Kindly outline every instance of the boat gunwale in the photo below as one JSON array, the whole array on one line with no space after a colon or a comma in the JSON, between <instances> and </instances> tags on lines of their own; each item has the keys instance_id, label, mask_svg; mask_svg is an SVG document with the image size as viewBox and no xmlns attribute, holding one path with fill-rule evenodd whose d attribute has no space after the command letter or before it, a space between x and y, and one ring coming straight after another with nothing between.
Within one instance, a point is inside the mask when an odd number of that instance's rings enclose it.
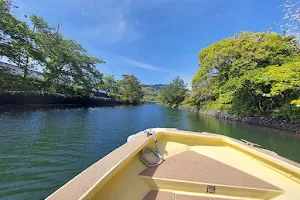
<instances>
[{"instance_id":1,"label":"boat gunwale","mask_svg":"<svg viewBox=\"0 0 300 200\"><path fill-rule=\"evenodd\" d=\"M131 158L132 158L137 155L138 151L139 152L146 146L150 143L152 138L147 136L148 137L146 141L133 150L130 154L128 154L121 160L116 164L108 171L91 187L80 199L85 199L90 196L94 196L90 193L93 193L95 189L100 189L106 182L103 180L108 181L111 179L105 180L105 179L109 178L108 176L112 174L110 173L117 173L121 170L122 170L122 166L128 164L126 163L127 161L129 162ZM162 134L155 133L157 139L159 139L159 138L164 135ZM126 142L125 144L119 147L119 148L127 144ZM161 133L160 131L159 133ZM139 135L138 137L140 137ZM121 169L119 169L120 167Z\"/></svg>"},{"instance_id":2,"label":"boat gunwale","mask_svg":"<svg viewBox=\"0 0 300 200\"><path fill-rule=\"evenodd\" d=\"M106 162L107 157L110 155L117 153L119 153L115 151L122 149L120 148L125 148L123 147L129 143L125 143L102 158L78 174L66 183L53 193L45 199L49 200L53 199L57 199L57 197L52 197L56 194L66 189L66 187L70 186L71 183L75 182L77 178L84 175L84 173L86 173L94 166L98 165L100 161L101 162ZM85 193L81 194L81 196L77 199L83 199L87 197L89 193L93 190L95 186L104 179L107 178L108 175L125 160L130 156L134 157L132 155L132 154L135 150L139 149L140 151L144 146L144 144L148 144L149 141L147 137L147 140L144 141L130 153L111 167L108 171L104 172L104 173ZM136 139L141 137L142 136L138 136ZM100 163L103 164L105 163ZM60 198L63 199L65 198Z\"/></svg>"}]
</instances>

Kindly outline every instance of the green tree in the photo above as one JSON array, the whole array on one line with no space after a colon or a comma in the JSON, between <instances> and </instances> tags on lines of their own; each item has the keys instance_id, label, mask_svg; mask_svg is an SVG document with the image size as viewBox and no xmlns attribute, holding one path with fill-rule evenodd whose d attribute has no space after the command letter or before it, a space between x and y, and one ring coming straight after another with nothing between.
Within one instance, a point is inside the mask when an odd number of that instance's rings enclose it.
<instances>
[{"instance_id":1,"label":"green tree","mask_svg":"<svg viewBox=\"0 0 300 200\"><path fill-rule=\"evenodd\" d=\"M200 61L199 63L200 69L195 75L192 82L193 92L190 102L197 107L203 109L214 109L232 112L235 114L244 115L269 114L275 116L280 115L280 108L284 105L292 106L299 97L299 66L297 62L299 61L299 45L294 37L290 36L280 35L273 33L258 33L242 32L232 37L215 43L204 49L198 54Z\"/></svg>"},{"instance_id":2,"label":"green tree","mask_svg":"<svg viewBox=\"0 0 300 200\"><path fill-rule=\"evenodd\" d=\"M1 48L0 52L0 56L5 56L11 61L15 63L24 70L23 76L26 78L28 75L29 71L33 66L31 61L37 58L38 53L33 42L34 32L30 30L28 24L24 22L18 20L11 14L11 10L16 7L10 1L4 0L0 0L0 42Z\"/></svg>"},{"instance_id":3,"label":"green tree","mask_svg":"<svg viewBox=\"0 0 300 200\"><path fill-rule=\"evenodd\" d=\"M250 82L255 90L256 104L264 111L274 112L273 114L276 116L281 115L288 119L295 120L300 120L300 109L297 105L297 99L300 99L300 61L286 63L280 66L269 66L259 71L252 71L254 75L250 77Z\"/></svg>"},{"instance_id":4,"label":"green tree","mask_svg":"<svg viewBox=\"0 0 300 200\"><path fill-rule=\"evenodd\" d=\"M28 78L29 71L34 65L38 65L43 68L44 81L40 85L43 87L37 87L52 92L57 92L61 93L89 95L92 91L102 80L102 75L97 69L97 65L105 62L101 59L90 56L84 48L74 40L66 39L59 32L59 25L55 28L51 27L42 18L32 15L30 18L33 28L25 22L20 21L12 14L12 10L17 7L12 4L10 0L0 0L0 56L6 56L11 61L24 70L24 79L16 78L12 80L20 83L36 81ZM7 73L0 73L5 81L5 76L10 77ZM22 86L22 84L14 84Z\"/></svg>"},{"instance_id":5,"label":"green tree","mask_svg":"<svg viewBox=\"0 0 300 200\"><path fill-rule=\"evenodd\" d=\"M114 75L108 74L103 76L103 83L101 83L99 89L105 90L108 94L108 96L111 96L111 94L119 94L120 92L120 86L119 81L115 79Z\"/></svg>"},{"instance_id":6,"label":"green tree","mask_svg":"<svg viewBox=\"0 0 300 200\"><path fill-rule=\"evenodd\" d=\"M138 103L142 101L144 95L142 90L142 86L139 80L133 75L122 75L122 79L120 82L120 83L122 90L122 98L126 101L132 102L134 103Z\"/></svg>"},{"instance_id":7,"label":"green tree","mask_svg":"<svg viewBox=\"0 0 300 200\"><path fill-rule=\"evenodd\" d=\"M104 60L90 56L84 48L74 40L65 39L59 32L59 26L56 28L50 27L43 19L33 15L31 18L32 24L36 27L35 38L35 43L41 55L39 60L44 67L44 74L45 80L49 89L56 92L64 93L68 92L71 88L85 95L89 95L94 87L95 89L97 85L102 82L102 74L97 70L96 65L99 63L104 63ZM62 85L68 86L63 88Z\"/></svg>"},{"instance_id":8,"label":"green tree","mask_svg":"<svg viewBox=\"0 0 300 200\"><path fill-rule=\"evenodd\" d=\"M178 107L184 100L186 96L187 89L186 88L187 86L182 79L178 76L174 78L171 83L165 86L160 97L163 103L167 103L169 106L173 106Z\"/></svg>"},{"instance_id":9,"label":"green tree","mask_svg":"<svg viewBox=\"0 0 300 200\"><path fill-rule=\"evenodd\" d=\"M11 10L15 7L11 2L12 1L0 0L0 44L1 46L0 51L0 55L2 56L13 57L13 56L17 57L18 56L14 54L13 47L14 43L19 40L20 37L19 32L19 26L25 25L19 21L11 14Z\"/></svg>"}]
</instances>

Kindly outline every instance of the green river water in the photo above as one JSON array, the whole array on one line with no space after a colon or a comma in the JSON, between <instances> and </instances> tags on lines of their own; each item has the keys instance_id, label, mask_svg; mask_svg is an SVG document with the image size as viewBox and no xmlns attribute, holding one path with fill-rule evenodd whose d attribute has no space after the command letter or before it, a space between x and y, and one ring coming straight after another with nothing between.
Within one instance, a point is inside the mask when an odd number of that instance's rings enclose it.
<instances>
[{"instance_id":1,"label":"green river water","mask_svg":"<svg viewBox=\"0 0 300 200\"><path fill-rule=\"evenodd\" d=\"M139 106L84 108L31 109L27 108L0 108L0 199L42 199L46 197L86 168L121 145L125 143L128 136L148 128L157 127L172 127L184 130L213 132L239 139L245 139L260 144L265 148L276 152L280 155L300 163L300 136L277 130L262 127L236 123L217 119L213 117L200 115L181 110L173 109L152 104Z\"/></svg>"}]
</instances>

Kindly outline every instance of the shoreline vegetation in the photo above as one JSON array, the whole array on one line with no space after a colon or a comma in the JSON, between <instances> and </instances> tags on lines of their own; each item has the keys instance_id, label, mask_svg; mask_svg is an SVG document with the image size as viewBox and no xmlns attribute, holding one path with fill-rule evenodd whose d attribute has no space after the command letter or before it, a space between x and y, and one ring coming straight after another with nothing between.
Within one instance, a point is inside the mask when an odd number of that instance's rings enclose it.
<instances>
[{"instance_id":1,"label":"shoreline vegetation","mask_svg":"<svg viewBox=\"0 0 300 200\"><path fill-rule=\"evenodd\" d=\"M162 104L158 103L158 105L163 105L161 106L169 107L175 109L179 109L194 113L203 115L207 115L215 117L219 119L228 120L235 122L261 126L276 129L290 132L294 134L300 134L300 123L298 122L294 122L282 119L266 117L267 116L240 116L224 112L222 112L215 110L209 110L209 111L194 109L196 108L191 108L187 106L184 106L172 107L167 104Z\"/></svg>"},{"instance_id":2,"label":"shoreline vegetation","mask_svg":"<svg viewBox=\"0 0 300 200\"><path fill-rule=\"evenodd\" d=\"M142 84L134 75L124 74L121 80L117 80L114 75L104 74L99 71L98 65L106 63L103 59L91 56L84 47L74 40L66 38L60 31L60 25L50 26L44 19L33 14L30 16L25 15L22 21L16 17L15 12L18 8L11 0L0 0L0 58L4 58L8 62L0 62L0 92L9 96L12 101L22 103L22 99L15 99L13 98L27 93L33 97L32 101L41 101L43 98L47 103L51 98L55 99L59 102L70 101L75 98L77 102L84 103L86 101L92 104L103 104L109 100L99 100L99 96L108 98L115 102L127 104L136 104L142 102L143 98ZM13 96L8 94L19 94Z\"/></svg>"},{"instance_id":3,"label":"shoreline vegetation","mask_svg":"<svg viewBox=\"0 0 300 200\"><path fill-rule=\"evenodd\" d=\"M158 97L158 102L174 107L183 106L195 111L238 121L248 121L249 123L260 124L275 127L285 127L279 124L290 124L299 127L300 119L300 45L299 6L299 2L293 2L287 1L281 6L285 15L281 23L281 33L271 32L269 28L267 31L254 33L249 31L241 31L231 37L218 41L203 49L198 53L199 67L192 80L191 91L187 91L183 80L177 77L168 85L164 89ZM255 120L259 118L267 120Z\"/></svg>"},{"instance_id":4,"label":"shoreline vegetation","mask_svg":"<svg viewBox=\"0 0 300 200\"><path fill-rule=\"evenodd\" d=\"M292 36L284 35L273 33L253 33L245 31L229 38L213 44L201 51L198 55L200 68L193 78L192 85L194 92L186 102L193 107L203 110L216 110L242 116L253 116L257 115L266 116L270 116L273 118L279 118L291 121L300 121L300 47L296 38Z\"/></svg>"},{"instance_id":5,"label":"shoreline vegetation","mask_svg":"<svg viewBox=\"0 0 300 200\"><path fill-rule=\"evenodd\" d=\"M300 18L297 13L299 9L299 4L291 4L287 1L282 7L290 9L283 10L286 14L284 19L287 29L283 29L281 34L268 31L255 33L248 31L241 31L233 36L214 43L198 52L199 64L199 68L192 80L191 91L188 91L184 82L180 77L176 77L172 82L163 89L162 93L158 95L158 102L173 108L183 108L196 113L210 115L220 118L257 125L300 133L300 34L299 36L300 27L298 26Z\"/></svg>"},{"instance_id":6,"label":"shoreline vegetation","mask_svg":"<svg viewBox=\"0 0 300 200\"><path fill-rule=\"evenodd\" d=\"M300 123L300 49L299 40L294 36L267 32L255 33L245 31L213 44L199 52L199 69L194 76L192 82L192 90L188 91L184 82L180 77L176 77L170 84L166 86L158 97L158 102L174 107L184 106L196 110L213 115L222 116L224 112L225 118L231 118L237 121L248 121L251 123L260 124L260 122L253 122L258 117L266 119L261 124L275 123L267 126L282 127L277 123L289 123L293 126Z\"/></svg>"}]
</instances>

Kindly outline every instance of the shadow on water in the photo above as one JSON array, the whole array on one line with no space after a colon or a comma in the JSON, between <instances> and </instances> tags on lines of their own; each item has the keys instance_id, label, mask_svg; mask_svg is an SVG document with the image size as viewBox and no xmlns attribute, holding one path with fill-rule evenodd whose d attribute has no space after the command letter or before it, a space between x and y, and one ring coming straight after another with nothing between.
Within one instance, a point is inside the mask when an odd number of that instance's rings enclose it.
<instances>
[{"instance_id":1,"label":"shadow on water","mask_svg":"<svg viewBox=\"0 0 300 200\"><path fill-rule=\"evenodd\" d=\"M213 132L239 139L245 139L260 144L264 147L295 161L300 162L300 137L283 131L220 120L213 117L194 114L186 111L168 108L151 104L139 106L126 106L86 108L70 106L66 107L0 107L0 159L0 199L41 199L46 197L83 170L121 145L125 143L128 136L145 129L155 127L172 127L184 130Z\"/></svg>"}]
</instances>

